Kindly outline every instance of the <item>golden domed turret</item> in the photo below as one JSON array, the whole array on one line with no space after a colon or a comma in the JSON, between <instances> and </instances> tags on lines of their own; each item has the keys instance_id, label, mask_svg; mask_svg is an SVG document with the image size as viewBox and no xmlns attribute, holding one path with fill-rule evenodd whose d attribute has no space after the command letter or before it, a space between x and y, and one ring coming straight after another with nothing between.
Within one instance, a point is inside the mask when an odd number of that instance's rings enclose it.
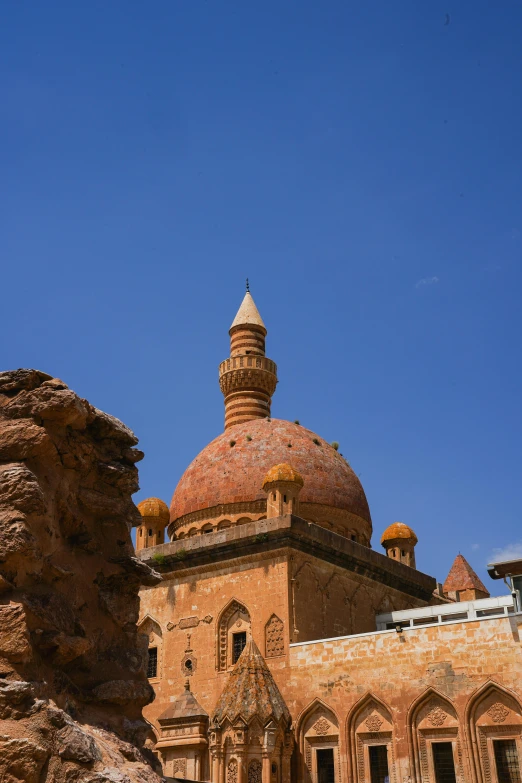
<instances>
[{"instance_id":1,"label":"golden domed turret","mask_svg":"<svg viewBox=\"0 0 522 783\"><path fill-rule=\"evenodd\" d=\"M293 514L298 515L299 509L299 493L304 485L304 481L300 473L287 463L282 463L272 467L268 472L263 482L263 488L267 495L267 518L271 518L281 516L285 514Z\"/></svg>"},{"instance_id":2,"label":"golden domed turret","mask_svg":"<svg viewBox=\"0 0 522 783\"><path fill-rule=\"evenodd\" d=\"M381 538L381 544L386 550L387 556L414 568L416 568L414 547L418 543L418 539L414 531L407 525L401 522L393 522L384 532Z\"/></svg>"},{"instance_id":3,"label":"golden domed turret","mask_svg":"<svg viewBox=\"0 0 522 783\"><path fill-rule=\"evenodd\" d=\"M137 506L143 519L142 524L137 528L136 539L136 551L149 547L164 543L164 530L169 521L170 514L167 504L159 498L151 497L140 502Z\"/></svg>"},{"instance_id":4,"label":"golden domed turret","mask_svg":"<svg viewBox=\"0 0 522 783\"><path fill-rule=\"evenodd\" d=\"M282 463L272 467L268 472L263 482L263 490L269 484L280 481L297 483L300 487L304 487L304 481L300 473L287 463Z\"/></svg>"}]
</instances>

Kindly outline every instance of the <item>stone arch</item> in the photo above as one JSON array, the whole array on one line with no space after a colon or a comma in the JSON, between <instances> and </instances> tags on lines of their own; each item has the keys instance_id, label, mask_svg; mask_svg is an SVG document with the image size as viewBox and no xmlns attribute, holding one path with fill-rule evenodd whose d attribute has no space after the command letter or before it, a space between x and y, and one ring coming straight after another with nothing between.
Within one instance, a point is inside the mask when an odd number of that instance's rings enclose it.
<instances>
[{"instance_id":1,"label":"stone arch","mask_svg":"<svg viewBox=\"0 0 522 783\"><path fill-rule=\"evenodd\" d=\"M394 739L393 735L394 725L391 709L373 693L369 692L352 707L347 719L347 724L349 779L357 783L363 783L370 779L369 760L369 748L373 746L386 746L390 783L395 783L396 779Z\"/></svg>"},{"instance_id":2,"label":"stone arch","mask_svg":"<svg viewBox=\"0 0 522 783\"><path fill-rule=\"evenodd\" d=\"M237 520L236 525L242 525L248 523L252 521L251 518L247 517L242 517Z\"/></svg>"},{"instance_id":3,"label":"stone arch","mask_svg":"<svg viewBox=\"0 0 522 783\"><path fill-rule=\"evenodd\" d=\"M284 633L284 623L274 612L265 625L265 656L266 658L284 655L285 650Z\"/></svg>"},{"instance_id":4,"label":"stone arch","mask_svg":"<svg viewBox=\"0 0 522 783\"><path fill-rule=\"evenodd\" d=\"M245 605L237 599L233 598L228 603L221 612L216 625L217 638L216 643L216 669L223 671L232 665L232 641L233 632L246 633L247 640L251 634L251 617L249 612Z\"/></svg>"},{"instance_id":5,"label":"stone arch","mask_svg":"<svg viewBox=\"0 0 522 783\"><path fill-rule=\"evenodd\" d=\"M408 711L407 726L411 770L415 780L435 780L435 776L432 746L434 742L446 742L452 744L453 760L457 783L466 783L464 768L460 722L455 706L449 698L435 689L430 687L419 696L411 705Z\"/></svg>"},{"instance_id":6,"label":"stone arch","mask_svg":"<svg viewBox=\"0 0 522 783\"><path fill-rule=\"evenodd\" d=\"M334 762L335 780L340 781L339 727L339 720L334 710L320 699L316 697L302 712L299 716L296 723L296 732L301 772L300 779L308 783L318 783L317 756L317 750L332 749Z\"/></svg>"},{"instance_id":7,"label":"stone arch","mask_svg":"<svg viewBox=\"0 0 522 783\"><path fill-rule=\"evenodd\" d=\"M208 534L213 532L214 528L211 523L205 523L207 524L203 525L200 532L203 534Z\"/></svg>"},{"instance_id":8,"label":"stone arch","mask_svg":"<svg viewBox=\"0 0 522 783\"><path fill-rule=\"evenodd\" d=\"M155 679L161 676L163 657L163 634L161 626L158 621L149 614L146 614L138 624L138 633L147 637L147 651L156 649L156 675L150 678ZM149 656L153 654L148 652ZM149 667L149 658L147 665Z\"/></svg>"},{"instance_id":9,"label":"stone arch","mask_svg":"<svg viewBox=\"0 0 522 783\"><path fill-rule=\"evenodd\" d=\"M227 519L224 519L219 522L217 526L217 530L219 531L230 528L232 525L231 520Z\"/></svg>"},{"instance_id":10,"label":"stone arch","mask_svg":"<svg viewBox=\"0 0 522 783\"><path fill-rule=\"evenodd\" d=\"M522 771L522 710L519 697L495 681L489 680L480 687L471 697L466 707L465 714L466 731L469 743L473 778L475 782L483 781L490 783L498 778L495 773L494 742L500 740L513 741L518 752L519 767Z\"/></svg>"}]
</instances>

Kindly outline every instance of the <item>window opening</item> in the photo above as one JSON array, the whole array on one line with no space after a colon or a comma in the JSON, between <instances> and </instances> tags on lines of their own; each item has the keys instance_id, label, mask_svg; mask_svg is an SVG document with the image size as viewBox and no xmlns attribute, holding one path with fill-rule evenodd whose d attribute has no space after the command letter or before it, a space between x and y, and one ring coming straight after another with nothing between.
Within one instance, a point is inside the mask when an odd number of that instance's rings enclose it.
<instances>
[{"instance_id":1,"label":"window opening","mask_svg":"<svg viewBox=\"0 0 522 783\"><path fill-rule=\"evenodd\" d=\"M406 556L406 552L405 550L401 550L401 553L404 558Z\"/></svg>"},{"instance_id":2,"label":"window opening","mask_svg":"<svg viewBox=\"0 0 522 783\"><path fill-rule=\"evenodd\" d=\"M518 753L515 739L509 739L505 740L493 740L495 762L497 771L498 783L520 783L521 779Z\"/></svg>"},{"instance_id":3,"label":"window opening","mask_svg":"<svg viewBox=\"0 0 522 783\"><path fill-rule=\"evenodd\" d=\"M288 502L287 501L287 497L288 496L284 495L284 503Z\"/></svg>"},{"instance_id":4,"label":"window opening","mask_svg":"<svg viewBox=\"0 0 522 783\"><path fill-rule=\"evenodd\" d=\"M369 753L370 775L371 783L389 783L388 754L386 745L369 745Z\"/></svg>"},{"instance_id":5,"label":"window opening","mask_svg":"<svg viewBox=\"0 0 522 783\"><path fill-rule=\"evenodd\" d=\"M153 678L157 677L158 650L154 647L155 648L149 648L148 655L147 678Z\"/></svg>"},{"instance_id":6,"label":"window opening","mask_svg":"<svg viewBox=\"0 0 522 783\"><path fill-rule=\"evenodd\" d=\"M334 752L332 747L327 749L317 749L316 753L317 769L317 777L318 783L335 783Z\"/></svg>"},{"instance_id":7,"label":"window opening","mask_svg":"<svg viewBox=\"0 0 522 783\"><path fill-rule=\"evenodd\" d=\"M193 669L193 664L191 659L187 659L184 665L186 670L192 673Z\"/></svg>"},{"instance_id":8,"label":"window opening","mask_svg":"<svg viewBox=\"0 0 522 783\"><path fill-rule=\"evenodd\" d=\"M276 500L276 494L275 492L271 494L273 494L273 500Z\"/></svg>"},{"instance_id":9,"label":"window opening","mask_svg":"<svg viewBox=\"0 0 522 783\"><path fill-rule=\"evenodd\" d=\"M235 664L239 658L243 650L246 645L246 632L233 633L232 662Z\"/></svg>"},{"instance_id":10,"label":"window opening","mask_svg":"<svg viewBox=\"0 0 522 783\"><path fill-rule=\"evenodd\" d=\"M153 533L152 529L149 529L148 534L150 537L154 534Z\"/></svg>"},{"instance_id":11,"label":"window opening","mask_svg":"<svg viewBox=\"0 0 522 783\"><path fill-rule=\"evenodd\" d=\"M351 534L351 539L352 541L356 541L356 536L355 534Z\"/></svg>"},{"instance_id":12,"label":"window opening","mask_svg":"<svg viewBox=\"0 0 522 783\"><path fill-rule=\"evenodd\" d=\"M452 742L434 742L432 746L433 761L434 765L436 783L456 783L456 779Z\"/></svg>"}]
</instances>

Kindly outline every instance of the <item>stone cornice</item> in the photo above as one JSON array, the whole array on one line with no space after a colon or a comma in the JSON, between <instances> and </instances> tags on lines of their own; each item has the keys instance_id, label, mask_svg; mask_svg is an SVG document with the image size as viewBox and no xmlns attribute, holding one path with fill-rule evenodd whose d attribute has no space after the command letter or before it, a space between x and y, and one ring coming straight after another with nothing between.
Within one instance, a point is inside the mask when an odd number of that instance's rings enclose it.
<instances>
[{"instance_id":1,"label":"stone cornice","mask_svg":"<svg viewBox=\"0 0 522 783\"><path fill-rule=\"evenodd\" d=\"M196 569L201 571L226 567L229 562L245 558L253 559L283 549L299 551L417 598L429 602L436 587L435 579L362 545L298 517L288 515L248 523L206 535L172 542L140 551L137 557L146 562L150 562L168 578L167 574ZM157 553L163 556L164 562L161 566L151 558Z\"/></svg>"}]
</instances>

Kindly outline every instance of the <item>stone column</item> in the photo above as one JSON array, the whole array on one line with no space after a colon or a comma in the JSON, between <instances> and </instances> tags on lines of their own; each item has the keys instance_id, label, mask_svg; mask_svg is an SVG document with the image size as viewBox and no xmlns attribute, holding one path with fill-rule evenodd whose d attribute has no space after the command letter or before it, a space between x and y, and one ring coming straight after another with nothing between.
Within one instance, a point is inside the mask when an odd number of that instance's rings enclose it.
<instances>
[{"instance_id":1,"label":"stone column","mask_svg":"<svg viewBox=\"0 0 522 783\"><path fill-rule=\"evenodd\" d=\"M270 758L267 752L263 752L262 763L262 783L270 783L271 779L271 769Z\"/></svg>"},{"instance_id":2,"label":"stone column","mask_svg":"<svg viewBox=\"0 0 522 783\"><path fill-rule=\"evenodd\" d=\"M237 752L238 764L238 783L246 783L245 766L245 755L243 751L239 751L241 752Z\"/></svg>"},{"instance_id":3,"label":"stone column","mask_svg":"<svg viewBox=\"0 0 522 783\"><path fill-rule=\"evenodd\" d=\"M221 751L219 758L219 778L218 783L225 783L226 778L226 774L225 757L224 751Z\"/></svg>"},{"instance_id":4,"label":"stone column","mask_svg":"<svg viewBox=\"0 0 522 783\"><path fill-rule=\"evenodd\" d=\"M196 781L200 781L201 779L200 759L200 755L199 752L195 752L194 767L194 776Z\"/></svg>"}]
</instances>

